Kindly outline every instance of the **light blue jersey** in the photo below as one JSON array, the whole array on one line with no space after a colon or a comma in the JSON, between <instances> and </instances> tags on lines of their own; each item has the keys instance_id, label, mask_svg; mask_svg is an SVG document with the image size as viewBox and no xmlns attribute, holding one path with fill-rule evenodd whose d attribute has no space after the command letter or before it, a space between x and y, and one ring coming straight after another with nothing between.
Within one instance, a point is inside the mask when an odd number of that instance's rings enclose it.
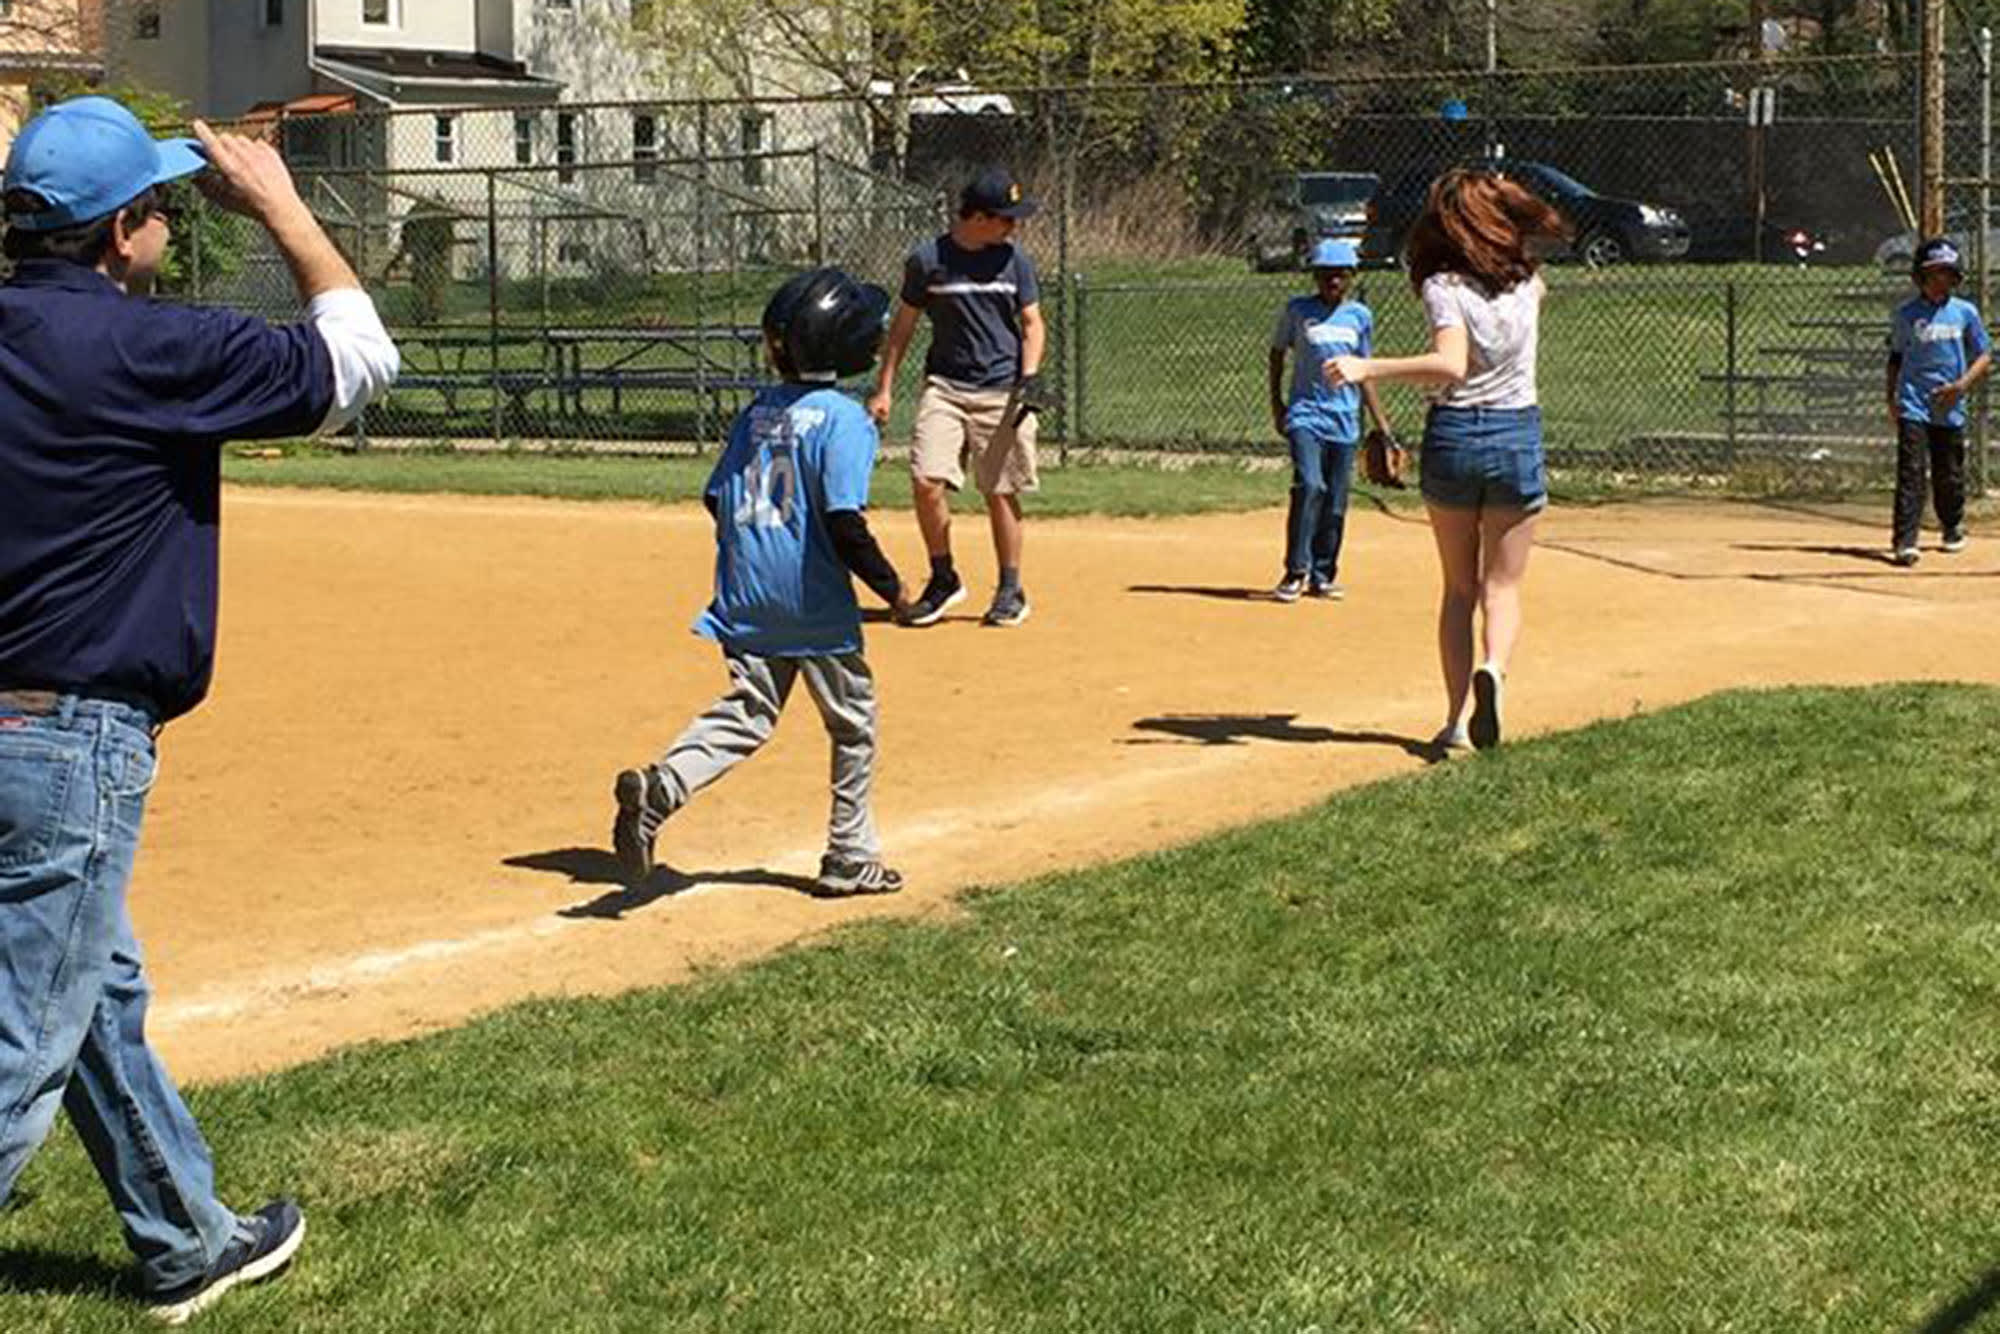
<instances>
[{"instance_id":1,"label":"light blue jersey","mask_svg":"<svg viewBox=\"0 0 2000 1334\"><path fill-rule=\"evenodd\" d=\"M1989 350L1990 342L1976 306L1954 295L1937 304L1920 295L1898 307L1893 319L1890 341L1891 352L1902 359L1897 386L1897 412L1902 419L1948 427L1963 427L1966 421L1964 396L1941 412L1931 398L1932 391L1963 376L1973 361Z\"/></svg>"},{"instance_id":2,"label":"light blue jersey","mask_svg":"<svg viewBox=\"0 0 2000 1334\"><path fill-rule=\"evenodd\" d=\"M694 622L694 630L733 651L776 657L827 656L859 651L861 644L860 613L850 574L833 547L824 518L831 511L865 509L879 437L863 406L831 386L789 383L762 390L737 420L704 492L715 515L718 548L713 601Z\"/></svg>"},{"instance_id":3,"label":"light blue jersey","mask_svg":"<svg viewBox=\"0 0 2000 1334\"><path fill-rule=\"evenodd\" d=\"M1324 381L1325 362L1337 356L1368 356L1372 354L1373 316L1366 305L1350 299L1331 309L1317 295L1289 299L1273 332L1272 349L1290 351L1294 363L1286 419L1287 430L1306 430L1344 443L1361 439L1361 400L1359 390L1349 384L1333 390Z\"/></svg>"}]
</instances>

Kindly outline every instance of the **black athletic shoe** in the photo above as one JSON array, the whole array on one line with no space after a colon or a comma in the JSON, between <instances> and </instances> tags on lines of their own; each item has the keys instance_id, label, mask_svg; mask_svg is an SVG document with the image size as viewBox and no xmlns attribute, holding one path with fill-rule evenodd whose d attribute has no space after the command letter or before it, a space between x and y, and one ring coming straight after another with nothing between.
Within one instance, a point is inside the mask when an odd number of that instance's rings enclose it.
<instances>
[{"instance_id":1,"label":"black athletic shoe","mask_svg":"<svg viewBox=\"0 0 2000 1334\"><path fill-rule=\"evenodd\" d=\"M180 1287L150 1294L150 1313L166 1324L180 1326L221 1298L230 1288L272 1277L289 1263L305 1236L305 1217L293 1201L280 1199L241 1220L241 1231L203 1276Z\"/></svg>"},{"instance_id":2,"label":"black athletic shoe","mask_svg":"<svg viewBox=\"0 0 2000 1334\"><path fill-rule=\"evenodd\" d=\"M903 888L903 877L899 872L882 864L879 860L849 859L829 853L823 857L817 882L821 895L831 897L895 893Z\"/></svg>"},{"instance_id":3,"label":"black athletic shoe","mask_svg":"<svg viewBox=\"0 0 2000 1334\"><path fill-rule=\"evenodd\" d=\"M1024 591L1018 588L998 590L982 619L982 624L991 627L1013 627L1024 623L1030 612L1030 606Z\"/></svg>"},{"instance_id":4,"label":"black athletic shoe","mask_svg":"<svg viewBox=\"0 0 2000 1334\"><path fill-rule=\"evenodd\" d=\"M1967 544L1967 536L1963 530L1958 528L1947 529L1942 538L1941 550L1947 553L1956 553L1964 550Z\"/></svg>"},{"instance_id":5,"label":"black athletic shoe","mask_svg":"<svg viewBox=\"0 0 2000 1334\"><path fill-rule=\"evenodd\" d=\"M1474 671L1471 683L1474 700L1474 706L1467 730L1472 746L1480 750L1492 749L1499 743L1501 736L1501 708L1502 682L1499 670L1489 665L1482 665Z\"/></svg>"},{"instance_id":6,"label":"black athletic shoe","mask_svg":"<svg viewBox=\"0 0 2000 1334\"><path fill-rule=\"evenodd\" d=\"M664 785L656 771L649 768L621 770L615 781L614 792L618 807L613 826L613 849L621 871L629 885L639 885L650 875L654 865L654 846L659 831L673 810Z\"/></svg>"},{"instance_id":7,"label":"black athletic shoe","mask_svg":"<svg viewBox=\"0 0 2000 1334\"><path fill-rule=\"evenodd\" d=\"M941 620L948 609L964 599L967 594L961 578L955 572L949 575L934 574L920 597L911 607L904 621L905 625L915 627L929 626Z\"/></svg>"}]
</instances>

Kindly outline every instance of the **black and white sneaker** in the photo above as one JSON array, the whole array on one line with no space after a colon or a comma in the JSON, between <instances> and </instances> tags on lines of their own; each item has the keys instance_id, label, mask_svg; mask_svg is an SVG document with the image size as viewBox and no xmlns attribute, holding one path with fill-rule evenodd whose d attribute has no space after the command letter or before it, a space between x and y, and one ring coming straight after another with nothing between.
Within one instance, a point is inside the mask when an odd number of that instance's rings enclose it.
<instances>
[{"instance_id":1,"label":"black and white sneaker","mask_svg":"<svg viewBox=\"0 0 2000 1334\"><path fill-rule=\"evenodd\" d=\"M886 866L878 860L852 859L829 853L823 857L817 883L821 895L831 897L896 893L903 888L903 878L900 872Z\"/></svg>"},{"instance_id":2,"label":"black and white sneaker","mask_svg":"<svg viewBox=\"0 0 2000 1334\"><path fill-rule=\"evenodd\" d=\"M1913 546L1895 548L1891 558L1894 565L1906 568L1913 567L1919 563L1921 556L1919 549Z\"/></svg>"},{"instance_id":3,"label":"black and white sneaker","mask_svg":"<svg viewBox=\"0 0 2000 1334\"><path fill-rule=\"evenodd\" d=\"M613 849L621 871L629 885L638 885L650 875L654 865L654 848L658 833L672 811L671 799L656 770L650 767L643 769L628 769L618 774L613 788L618 808L612 831Z\"/></svg>"},{"instance_id":4,"label":"black and white sneaker","mask_svg":"<svg viewBox=\"0 0 2000 1334\"><path fill-rule=\"evenodd\" d=\"M1288 573L1273 589L1272 596L1275 601L1288 604L1297 602L1305 591L1306 582L1303 576Z\"/></svg>"},{"instance_id":5,"label":"black and white sneaker","mask_svg":"<svg viewBox=\"0 0 2000 1334\"><path fill-rule=\"evenodd\" d=\"M954 572L948 576L933 574L923 593L911 607L903 622L906 626L919 627L928 626L940 621L949 608L964 600L967 595L961 578Z\"/></svg>"},{"instance_id":6,"label":"black and white sneaker","mask_svg":"<svg viewBox=\"0 0 2000 1334\"><path fill-rule=\"evenodd\" d=\"M1964 550L1967 544L1967 537L1964 531L1958 528L1949 529L1944 533L1941 545L1941 550L1946 553L1956 553Z\"/></svg>"},{"instance_id":7,"label":"black and white sneaker","mask_svg":"<svg viewBox=\"0 0 2000 1334\"><path fill-rule=\"evenodd\" d=\"M168 1325L180 1326L221 1298L231 1288L274 1276L290 1262L305 1236L305 1218L296 1203L282 1198L239 1220L239 1232L205 1274L187 1285L150 1294L150 1313Z\"/></svg>"},{"instance_id":8,"label":"black and white sneaker","mask_svg":"<svg viewBox=\"0 0 2000 1334\"><path fill-rule=\"evenodd\" d=\"M1019 626L1027 620L1030 612L1029 602L1024 591L1018 587L998 590L982 618L982 624L991 627L1008 627Z\"/></svg>"},{"instance_id":9,"label":"black and white sneaker","mask_svg":"<svg viewBox=\"0 0 2000 1334\"><path fill-rule=\"evenodd\" d=\"M1308 586L1307 595L1314 599L1338 601L1345 598L1345 589L1336 582L1315 580Z\"/></svg>"},{"instance_id":10,"label":"black and white sneaker","mask_svg":"<svg viewBox=\"0 0 2000 1334\"><path fill-rule=\"evenodd\" d=\"M1501 736L1502 677L1498 669L1487 663L1476 668L1470 681L1475 704L1466 730L1474 749L1487 750L1498 746Z\"/></svg>"}]
</instances>

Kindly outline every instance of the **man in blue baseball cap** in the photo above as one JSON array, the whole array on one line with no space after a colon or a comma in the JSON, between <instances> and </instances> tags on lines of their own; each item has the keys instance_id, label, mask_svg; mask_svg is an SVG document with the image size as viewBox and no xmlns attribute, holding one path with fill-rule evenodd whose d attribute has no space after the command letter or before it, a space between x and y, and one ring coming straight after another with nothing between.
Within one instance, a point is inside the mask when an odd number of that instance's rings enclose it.
<instances>
[{"instance_id":1,"label":"man in blue baseball cap","mask_svg":"<svg viewBox=\"0 0 2000 1334\"><path fill-rule=\"evenodd\" d=\"M1295 603L1303 594L1334 601L1345 595L1337 579L1354 458L1361 439L1361 408L1364 401L1376 427L1392 437L1374 385L1329 387L1324 364L1335 356L1371 356L1374 320L1368 306L1348 296L1358 265L1357 248L1349 241L1325 237L1316 243L1308 257L1315 293L1289 299L1280 314L1270 342L1267 370L1268 397L1274 430L1289 446L1294 471L1286 527L1284 572L1272 595L1278 602ZM1289 393L1284 390L1286 354L1294 361Z\"/></svg>"},{"instance_id":2,"label":"man in blue baseball cap","mask_svg":"<svg viewBox=\"0 0 2000 1334\"><path fill-rule=\"evenodd\" d=\"M161 727L200 702L210 683L216 628L221 444L230 439L308 435L347 423L395 377L398 354L354 274L304 205L283 162L271 145L195 126L198 138L155 140L121 104L98 96L50 106L14 140L0 191L13 276L0 290L0 707L0 1095L0 1203L64 1107L110 1193L156 1315L179 1324L238 1284L271 1275L288 1263L305 1233L302 1213L286 1199L240 1215L217 1199L209 1148L144 1034L149 988L125 899ZM188 176L213 203L259 222L291 270L308 317L281 327L242 314L148 300L171 238L167 184Z\"/></svg>"}]
</instances>

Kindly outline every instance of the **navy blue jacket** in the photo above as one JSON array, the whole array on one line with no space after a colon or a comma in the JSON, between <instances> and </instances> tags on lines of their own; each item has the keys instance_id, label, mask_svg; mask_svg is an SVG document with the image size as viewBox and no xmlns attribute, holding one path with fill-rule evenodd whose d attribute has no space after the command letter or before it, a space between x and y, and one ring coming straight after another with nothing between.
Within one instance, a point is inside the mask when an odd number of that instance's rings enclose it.
<instances>
[{"instance_id":1,"label":"navy blue jacket","mask_svg":"<svg viewBox=\"0 0 2000 1334\"><path fill-rule=\"evenodd\" d=\"M274 326L240 313L131 298L97 272L66 261L24 261L0 292L0 689L30 687L120 693L151 701L162 722L192 709L209 689L216 639L220 445L228 439L310 435L326 417L335 396L327 346L312 325Z\"/></svg>"}]
</instances>

